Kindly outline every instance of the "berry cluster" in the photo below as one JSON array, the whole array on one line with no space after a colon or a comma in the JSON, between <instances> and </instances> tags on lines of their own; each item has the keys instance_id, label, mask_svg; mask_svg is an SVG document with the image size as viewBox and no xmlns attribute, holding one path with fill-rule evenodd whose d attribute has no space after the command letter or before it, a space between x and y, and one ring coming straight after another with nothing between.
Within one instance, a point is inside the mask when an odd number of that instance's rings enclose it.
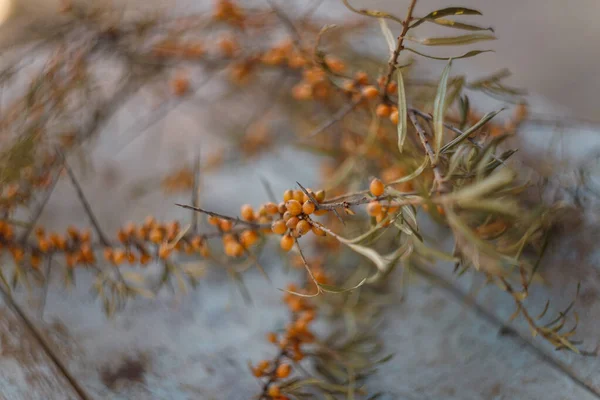
<instances>
[{"instance_id":1,"label":"berry cluster","mask_svg":"<svg viewBox=\"0 0 600 400\"><path fill-rule=\"evenodd\" d=\"M259 362L251 369L254 376L264 380L262 399L285 400L290 398L284 394L286 387L284 379L290 376L292 369L290 363L298 363L306 357L302 347L309 345L315 341L315 337L310 327L316 316L316 306L307 298L287 293L282 298L291 312L291 322L286 326L284 331L280 333L271 332L267 334L267 340L279 348L279 353L273 361L263 360ZM303 292L292 283L288 287L289 292Z\"/></svg>"}]
</instances>

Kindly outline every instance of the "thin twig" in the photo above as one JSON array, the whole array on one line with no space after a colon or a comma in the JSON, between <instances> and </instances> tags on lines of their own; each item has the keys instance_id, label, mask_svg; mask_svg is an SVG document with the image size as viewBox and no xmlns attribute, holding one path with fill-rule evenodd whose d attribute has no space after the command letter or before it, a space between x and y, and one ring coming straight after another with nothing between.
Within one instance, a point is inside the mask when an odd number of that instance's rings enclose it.
<instances>
[{"instance_id":1,"label":"thin twig","mask_svg":"<svg viewBox=\"0 0 600 400\"><path fill-rule=\"evenodd\" d=\"M283 23L288 29L292 35L294 44L298 51L303 52L304 48L302 42L302 38L299 32L292 21L290 19L272 0L266 0L266 1L272 9L276 15Z\"/></svg>"},{"instance_id":2,"label":"thin twig","mask_svg":"<svg viewBox=\"0 0 600 400\"><path fill-rule=\"evenodd\" d=\"M46 263L46 271L42 297L39 313L39 320L43 320L46 302L47 298L51 275L52 265L52 254L49 254Z\"/></svg>"},{"instance_id":3,"label":"thin twig","mask_svg":"<svg viewBox=\"0 0 600 400\"><path fill-rule=\"evenodd\" d=\"M20 238L19 237L19 242L23 243L26 242L29 237L49 200L58 181L59 181L59 177L63 167L58 167L54 177L52 180L51 186L47 190L44 198L32 217L27 228Z\"/></svg>"},{"instance_id":4,"label":"thin twig","mask_svg":"<svg viewBox=\"0 0 600 400\"><path fill-rule=\"evenodd\" d=\"M410 28L410 21L412 20L412 16L417 0L412 0L410 5L405 19L402 23L403 28L401 33L398 39L396 48L393 53L388 63L388 72L385 81L384 90L382 90L382 97L385 99L387 96L387 91L385 90L388 86L391 81L393 73L396 69L397 61L401 51L404 49L404 39Z\"/></svg>"},{"instance_id":5,"label":"thin twig","mask_svg":"<svg viewBox=\"0 0 600 400\"><path fill-rule=\"evenodd\" d=\"M433 118L431 115L414 108L409 107L407 111L412 112L423 118L428 120L432 122ZM458 135L462 135L464 132L452 125L444 122L444 127L452 131ZM483 146L475 141L473 138L468 137L467 139L471 144L475 146L482 151ZM505 166L504 160L501 159L492 154L491 156L494 160L499 162Z\"/></svg>"},{"instance_id":6,"label":"thin twig","mask_svg":"<svg viewBox=\"0 0 600 400\"><path fill-rule=\"evenodd\" d=\"M21 319L29 332L40 345L44 351L70 385L77 395L82 400L91 400L91 398L69 370L66 365L61 359L55 350L55 346L47 339L46 335L42 333L31 320L25 312L14 299L8 290L0 283L0 291L6 303Z\"/></svg>"},{"instance_id":7,"label":"thin twig","mask_svg":"<svg viewBox=\"0 0 600 400\"><path fill-rule=\"evenodd\" d=\"M269 182L261 175L259 178L262 185L265 190L270 201L277 203L277 199L271 186Z\"/></svg>"},{"instance_id":8,"label":"thin twig","mask_svg":"<svg viewBox=\"0 0 600 400\"><path fill-rule=\"evenodd\" d=\"M107 237L102 231L98 222L92 210L90 205L85 196L82 189L77 180L71 168L70 168L63 155L59 152L63 158L64 166L75 189L77 193L78 197L84 208L98 236L100 241L104 246L108 247L110 246L110 242Z\"/></svg>"},{"instance_id":9,"label":"thin twig","mask_svg":"<svg viewBox=\"0 0 600 400\"><path fill-rule=\"evenodd\" d=\"M338 122L342 119L348 114L359 104L361 100L357 100L347 104L335 113L331 118L320 125L311 132L307 137L311 138L315 136L329 128Z\"/></svg>"},{"instance_id":10,"label":"thin twig","mask_svg":"<svg viewBox=\"0 0 600 400\"><path fill-rule=\"evenodd\" d=\"M200 161L200 155L198 155L195 160L193 174L193 180L192 197L191 202L194 207L199 207L199 193L200 171L201 166ZM191 231L196 233L198 229L198 218L199 214L195 210L192 214L192 220Z\"/></svg>"},{"instance_id":11,"label":"thin twig","mask_svg":"<svg viewBox=\"0 0 600 400\"><path fill-rule=\"evenodd\" d=\"M408 114L411 121L415 127L422 145L426 153L430 160L434 173L437 189L441 190L443 186L443 178L439 167L436 163L436 159L435 154L430 144L428 139L427 134L416 118L416 113L409 111Z\"/></svg>"}]
</instances>

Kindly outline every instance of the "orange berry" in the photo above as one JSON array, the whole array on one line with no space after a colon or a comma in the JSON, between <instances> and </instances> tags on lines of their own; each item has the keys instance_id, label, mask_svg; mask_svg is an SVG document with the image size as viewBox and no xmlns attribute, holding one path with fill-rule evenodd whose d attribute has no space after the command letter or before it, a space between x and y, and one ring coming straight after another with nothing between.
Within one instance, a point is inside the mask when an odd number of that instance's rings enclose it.
<instances>
[{"instance_id":1,"label":"orange berry","mask_svg":"<svg viewBox=\"0 0 600 400\"><path fill-rule=\"evenodd\" d=\"M293 246L295 241L293 237L288 234L283 236L282 237L280 241L280 246L282 250L286 251L286 252L291 250Z\"/></svg>"},{"instance_id":2,"label":"orange berry","mask_svg":"<svg viewBox=\"0 0 600 400\"><path fill-rule=\"evenodd\" d=\"M321 191L316 192L314 196L316 200L320 203L324 201L325 199L326 194L324 190L319 190Z\"/></svg>"},{"instance_id":3,"label":"orange berry","mask_svg":"<svg viewBox=\"0 0 600 400\"><path fill-rule=\"evenodd\" d=\"M267 214L271 214L271 215L279 213L278 212L278 207L275 203L269 202L264 205L265 210Z\"/></svg>"},{"instance_id":4,"label":"orange berry","mask_svg":"<svg viewBox=\"0 0 600 400\"><path fill-rule=\"evenodd\" d=\"M286 190L283 195L283 201L286 202L293 199L294 195L294 191L292 190Z\"/></svg>"},{"instance_id":5,"label":"orange berry","mask_svg":"<svg viewBox=\"0 0 600 400\"><path fill-rule=\"evenodd\" d=\"M247 248L251 246L256 243L259 238L259 236L257 232L252 230L245 230L241 233L240 237L240 241L243 246Z\"/></svg>"},{"instance_id":6,"label":"orange berry","mask_svg":"<svg viewBox=\"0 0 600 400\"><path fill-rule=\"evenodd\" d=\"M168 258L170 255L172 251L172 250L166 243L162 243L159 248L158 253L159 258L164 259Z\"/></svg>"},{"instance_id":7,"label":"orange berry","mask_svg":"<svg viewBox=\"0 0 600 400\"><path fill-rule=\"evenodd\" d=\"M129 264L131 264L135 263L136 259L135 254L134 254L131 252L129 252L127 256L127 260Z\"/></svg>"},{"instance_id":8,"label":"orange berry","mask_svg":"<svg viewBox=\"0 0 600 400\"><path fill-rule=\"evenodd\" d=\"M292 90L292 95L294 99L299 100L308 100L312 98L312 93L313 89L311 85L307 83L303 83L301 82L293 87Z\"/></svg>"},{"instance_id":9,"label":"orange berry","mask_svg":"<svg viewBox=\"0 0 600 400\"><path fill-rule=\"evenodd\" d=\"M104 249L103 253L104 257L107 261L112 262L113 260L113 249L108 247Z\"/></svg>"},{"instance_id":10,"label":"orange berry","mask_svg":"<svg viewBox=\"0 0 600 400\"><path fill-rule=\"evenodd\" d=\"M201 236L196 236L192 238L191 242L191 246L194 250L198 251L203 246L204 242Z\"/></svg>"},{"instance_id":11,"label":"orange berry","mask_svg":"<svg viewBox=\"0 0 600 400\"><path fill-rule=\"evenodd\" d=\"M37 227L35 230L35 234L37 238L44 237L45 235L45 229L42 227Z\"/></svg>"},{"instance_id":12,"label":"orange berry","mask_svg":"<svg viewBox=\"0 0 600 400\"><path fill-rule=\"evenodd\" d=\"M396 82L394 81L392 81L388 84L387 89L387 93L392 94L396 94L397 90L398 90L398 86Z\"/></svg>"},{"instance_id":13,"label":"orange berry","mask_svg":"<svg viewBox=\"0 0 600 400\"><path fill-rule=\"evenodd\" d=\"M302 213L302 206L300 202L294 199L293 199L286 202L286 208L289 213L293 216L296 216Z\"/></svg>"},{"instance_id":14,"label":"orange berry","mask_svg":"<svg viewBox=\"0 0 600 400\"><path fill-rule=\"evenodd\" d=\"M326 232L322 229L316 226L317 225L312 225L311 228L312 232L317 236L326 236Z\"/></svg>"},{"instance_id":15,"label":"orange berry","mask_svg":"<svg viewBox=\"0 0 600 400\"><path fill-rule=\"evenodd\" d=\"M288 364L281 364L277 367L276 372L277 379L278 378L282 379L289 376L291 372L291 366Z\"/></svg>"},{"instance_id":16,"label":"orange berry","mask_svg":"<svg viewBox=\"0 0 600 400\"><path fill-rule=\"evenodd\" d=\"M218 44L219 48L223 55L230 58L234 56L239 50L239 45L235 40L233 37L224 37L219 40Z\"/></svg>"},{"instance_id":17,"label":"orange berry","mask_svg":"<svg viewBox=\"0 0 600 400\"><path fill-rule=\"evenodd\" d=\"M286 222L285 221L280 219L281 220L277 220L272 223L271 229L273 233L281 235L285 233L287 230Z\"/></svg>"},{"instance_id":18,"label":"orange berry","mask_svg":"<svg viewBox=\"0 0 600 400\"><path fill-rule=\"evenodd\" d=\"M384 184L378 179L376 178L371 181L370 186L370 191L373 196L378 197L383 195L384 193L385 188Z\"/></svg>"},{"instance_id":19,"label":"orange berry","mask_svg":"<svg viewBox=\"0 0 600 400\"><path fill-rule=\"evenodd\" d=\"M301 203L303 203L305 195L303 191L301 190L295 190L294 192L293 199Z\"/></svg>"},{"instance_id":20,"label":"orange berry","mask_svg":"<svg viewBox=\"0 0 600 400\"><path fill-rule=\"evenodd\" d=\"M285 205L285 201L278 203L278 211L280 214L284 214L286 211L287 210Z\"/></svg>"},{"instance_id":21,"label":"orange berry","mask_svg":"<svg viewBox=\"0 0 600 400\"><path fill-rule=\"evenodd\" d=\"M208 219L208 223L211 225L215 226L219 225L220 219L218 217L214 216L209 216Z\"/></svg>"},{"instance_id":22,"label":"orange berry","mask_svg":"<svg viewBox=\"0 0 600 400\"><path fill-rule=\"evenodd\" d=\"M126 255L125 251L121 249L118 249L114 251L113 256L113 261L116 265L120 265L121 264L125 261L126 257Z\"/></svg>"},{"instance_id":23,"label":"orange berry","mask_svg":"<svg viewBox=\"0 0 600 400\"><path fill-rule=\"evenodd\" d=\"M290 218L286 221L286 227L290 229L294 229L298 224L300 221L298 217L295 216Z\"/></svg>"},{"instance_id":24,"label":"orange berry","mask_svg":"<svg viewBox=\"0 0 600 400\"><path fill-rule=\"evenodd\" d=\"M140 260L139 260L141 265L145 265L149 263L150 262L152 258L149 254L145 253L144 253L140 256Z\"/></svg>"},{"instance_id":25,"label":"orange berry","mask_svg":"<svg viewBox=\"0 0 600 400\"><path fill-rule=\"evenodd\" d=\"M224 219L221 219L219 223L219 228L224 232L228 232L232 229L233 225L232 221Z\"/></svg>"},{"instance_id":26,"label":"orange berry","mask_svg":"<svg viewBox=\"0 0 600 400\"><path fill-rule=\"evenodd\" d=\"M270 362L266 360L262 360L257 364L256 369L263 371L267 370L269 368Z\"/></svg>"},{"instance_id":27,"label":"orange berry","mask_svg":"<svg viewBox=\"0 0 600 400\"><path fill-rule=\"evenodd\" d=\"M392 110L389 116L391 122L395 125L397 125L399 122L399 114L398 110Z\"/></svg>"},{"instance_id":28,"label":"orange berry","mask_svg":"<svg viewBox=\"0 0 600 400\"><path fill-rule=\"evenodd\" d=\"M10 251L13 257L14 261L18 263L22 261L24 257L24 250L21 248L11 248Z\"/></svg>"},{"instance_id":29,"label":"orange berry","mask_svg":"<svg viewBox=\"0 0 600 400\"><path fill-rule=\"evenodd\" d=\"M67 228L67 232L69 236L73 239L77 239L79 237L79 233L76 227L72 226L70 226Z\"/></svg>"},{"instance_id":30,"label":"orange berry","mask_svg":"<svg viewBox=\"0 0 600 400\"><path fill-rule=\"evenodd\" d=\"M39 239L38 243L38 247L40 251L44 253L49 251L52 247L52 243L49 240L45 239Z\"/></svg>"},{"instance_id":31,"label":"orange berry","mask_svg":"<svg viewBox=\"0 0 600 400\"><path fill-rule=\"evenodd\" d=\"M225 254L231 257L239 257L243 255L244 253L244 248L239 242L235 241L228 241L225 246L224 251L225 249Z\"/></svg>"},{"instance_id":32,"label":"orange berry","mask_svg":"<svg viewBox=\"0 0 600 400\"><path fill-rule=\"evenodd\" d=\"M273 332L269 332L267 335L267 340L271 343L277 343L277 335Z\"/></svg>"},{"instance_id":33,"label":"orange berry","mask_svg":"<svg viewBox=\"0 0 600 400\"><path fill-rule=\"evenodd\" d=\"M308 221L304 220L301 220L297 225L295 229L296 229L296 233L300 236L304 235L310 231L311 229L311 225Z\"/></svg>"},{"instance_id":34,"label":"orange berry","mask_svg":"<svg viewBox=\"0 0 600 400\"><path fill-rule=\"evenodd\" d=\"M382 210L382 206L380 202L376 201L371 201L367 206L367 211L368 215L373 216L373 217L378 215L381 214Z\"/></svg>"},{"instance_id":35,"label":"orange berry","mask_svg":"<svg viewBox=\"0 0 600 400\"><path fill-rule=\"evenodd\" d=\"M376 109L376 115L381 118L385 118L391 115L391 107L386 104L379 104Z\"/></svg>"},{"instance_id":36,"label":"orange berry","mask_svg":"<svg viewBox=\"0 0 600 400\"><path fill-rule=\"evenodd\" d=\"M362 90L362 94L365 98L369 99L373 99L379 96L379 90L374 86L370 85L365 87Z\"/></svg>"},{"instance_id":37,"label":"orange berry","mask_svg":"<svg viewBox=\"0 0 600 400\"><path fill-rule=\"evenodd\" d=\"M189 78L182 73L175 77L171 83L171 88L173 93L177 96L182 96L186 94L189 90L190 88L190 83Z\"/></svg>"},{"instance_id":38,"label":"orange berry","mask_svg":"<svg viewBox=\"0 0 600 400\"><path fill-rule=\"evenodd\" d=\"M254 218L254 212L253 207L248 204L246 204L241 207L241 218L247 221L252 221Z\"/></svg>"},{"instance_id":39,"label":"orange berry","mask_svg":"<svg viewBox=\"0 0 600 400\"><path fill-rule=\"evenodd\" d=\"M271 384L269 387L268 392L267 392L269 396L274 397L279 397L281 393L280 389L277 385Z\"/></svg>"},{"instance_id":40,"label":"orange berry","mask_svg":"<svg viewBox=\"0 0 600 400\"><path fill-rule=\"evenodd\" d=\"M344 72L346 68L344 62L337 58L336 57L327 55L325 58L325 63L329 69L333 72L338 74Z\"/></svg>"},{"instance_id":41,"label":"orange berry","mask_svg":"<svg viewBox=\"0 0 600 400\"><path fill-rule=\"evenodd\" d=\"M308 200L304 202L304 203L302 206L302 212L307 215L308 215L312 214L315 211L316 207L314 203L312 201Z\"/></svg>"},{"instance_id":42,"label":"orange berry","mask_svg":"<svg viewBox=\"0 0 600 400\"><path fill-rule=\"evenodd\" d=\"M355 82L360 85L365 85L368 83L369 79L369 78L366 72L364 72L360 71L355 74Z\"/></svg>"},{"instance_id":43,"label":"orange berry","mask_svg":"<svg viewBox=\"0 0 600 400\"><path fill-rule=\"evenodd\" d=\"M150 241L156 244L157 244L163 241L163 234L161 230L162 229L157 228L150 230L150 234L149 237Z\"/></svg>"},{"instance_id":44,"label":"orange berry","mask_svg":"<svg viewBox=\"0 0 600 400\"><path fill-rule=\"evenodd\" d=\"M39 268L41 264L41 257L38 255L31 255L30 260L31 266L35 269L39 269Z\"/></svg>"}]
</instances>

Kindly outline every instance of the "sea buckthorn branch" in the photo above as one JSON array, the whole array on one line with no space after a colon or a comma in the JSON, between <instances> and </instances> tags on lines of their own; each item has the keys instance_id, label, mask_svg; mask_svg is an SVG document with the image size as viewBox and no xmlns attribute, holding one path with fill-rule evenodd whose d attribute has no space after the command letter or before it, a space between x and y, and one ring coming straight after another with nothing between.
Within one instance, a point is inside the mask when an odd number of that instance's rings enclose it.
<instances>
[{"instance_id":1,"label":"sea buckthorn branch","mask_svg":"<svg viewBox=\"0 0 600 400\"><path fill-rule=\"evenodd\" d=\"M446 190L444 182L444 179L440 170L439 165L437 165L436 156L429 142L428 135L418 121L415 112L408 112L409 117L417 132L422 145L426 153L430 160L431 166L433 170L435 177L435 190L440 191L444 191Z\"/></svg>"},{"instance_id":2,"label":"sea buckthorn branch","mask_svg":"<svg viewBox=\"0 0 600 400\"><path fill-rule=\"evenodd\" d=\"M398 58L401 52L404 48L404 39L411 27L410 24L415 6L416 6L417 0L411 0L406 16L402 23L403 28L397 40L397 44L395 49L389 60L388 65L388 71L384 81L385 83L383 87L386 89L392 80L392 77L397 67ZM385 100L387 96L387 92L383 90L382 95L382 99Z\"/></svg>"}]
</instances>

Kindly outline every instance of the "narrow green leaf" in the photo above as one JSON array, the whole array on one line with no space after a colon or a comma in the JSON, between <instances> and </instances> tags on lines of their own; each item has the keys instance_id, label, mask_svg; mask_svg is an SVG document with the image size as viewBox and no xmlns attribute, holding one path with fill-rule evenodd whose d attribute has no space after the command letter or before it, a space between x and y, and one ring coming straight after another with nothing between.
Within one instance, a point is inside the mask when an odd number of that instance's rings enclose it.
<instances>
[{"instance_id":1,"label":"narrow green leaf","mask_svg":"<svg viewBox=\"0 0 600 400\"><path fill-rule=\"evenodd\" d=\"M443 153L460 143L467 138L473 133L479 129L493 118L499 113L505 109L503 108L497 111L491 112L484 115L478 122L451 141L442 147L440 151Z\"/></svg>"},{"instance_id":2,"label":"narrow green leaf","mask_svg":"<svg viewBox=\"0 0 600 400\"><path fill-rule=\"evenodd\" d=\"M386 186L388 186L410 181L414 179L420 175L424 171L427 166L429 162L429 158L425 155L423 163L414 171L410 174L391 182Z\"/></svg>"},{"instance_id":3,"label":"narrow green leaf","mask_svg":"<svg viewBox=\"0 0 600 400\"><path fill-rule=\"evenodd\" d=\"M440 18L447 16L456 15L483 15L480 11L472 9L461 7L450 7L442 9L433 11L425 16L426 17L421 18L414 23L411 28L418 26L424 22Z\"/></svg>"},{"instance_id":4,"label":"narrow green leaf","mask_svg":"<svg viewBox=\"0 0 600 400\"><path fill-rule=\"evenodd\" d=\"M405 49L409 51L427 58L437 60L443 60L458 59L469 58L477 55L482 53L491 52L495 52L492 50L473 50L466 53L460 56L450 57L437 57L428 55L420 52L411 48L405 47Z\"/></svg>"},{"instance_id":5,"label":"narrow green leaf","mask_svg":"<svg viewBox=\"0 0 600 400\"><path fill-rule=\"evenodd\" d=\"M486 34L468 34L464 35L449 37L440 37L420 39L411 37L405 37L405 39L427 46L441 46L462 45L474 43L482 41L491 40L496 40L496 37L494 35Z\"/></svg>"},{"instance_id":6,"label":"narrow green leaf","mask_svg":"<svg viewBox=\"0 0 600 400\"><path fill-rule=\"evenodd\" d=\"M406 97L403 79L402 74L399 68L397 72L398 90L398 110L399 116L397 129L398 131L398 148L400 153L402 153L404 144L407 134L407 106Z\"/></svg>"},{"instance_id":7,"label":"narrow green leaf","mask_svg":"<svg viewBox=\"0 0 600 400\"><path fill-rule=\"evenodd\" d=\"M376 10L364 9L357 9L350 5L348 0L342 0L344 5L350 10L356 13L367 16L377 18L384 18L393 20L401 24L404 22L399 18L391 14L384 12Z\"/></svg>"},{"instance_id":8,"label":"narrow green leaf","mask_svg":"<svg viewBox=\"0 0 600 400\"><path fill-rule=\"evenodd\" d=\"M389 50L391 55L395 50L396 45L396 41L393 34L389 28L384 18L379 18L380 27L388 45Z\"/></svg>"},{"instance_id":9,"label":"narrow green leaf","mask_svg":"<svg viewBox=\"0 0 600 400\"><path fill-rule=\"evenodd\" d=\"M450 59L447 65L443 70L434 103L433 121L434 131L434 139L435 161L437 163L439 152L443 142L444 118L446 102L445 103L447 89L448 79L452 63L452 59Z\"/></svg>"},{"instance_id":10,"label":"narrow green leaf","mask_svg":"<svg viewBox=\"0 0 600 400\"><path fill-rule=\"evenodd\" d=\"M439 25L452 28L465 30L472 31L483 31L487 30L493 32L495 30L491 27L483 27L475 25L462 23L452 20L440 18L430 19L426 21Z\"/></svg>"},{"instance_id":11,"label":"narrow green leaf","mask_svg":"<svg viewBox=\"0 0 600 400\"><path fill-rule=\"evenodd\" d=\"M356 285L352 287L348 288L340 288L332 285L322 284L320 283L318 284L322 291L330 293L335 293L337 294L346 292L354 290L362 286L367 280L368 279L364 278Z\"/></svg>"},{"instance_id":12,"label":"narrow green leaf","mask_svg":"<svg viewBox=\"0 0 600 400\"><path fill-rule=\"evenodd\" d=\"M477 200L511 183L515 177L515 173L507 168L503 168L479 182L467 186L453 193L447 194L444 198L448 201L462 201Z\"/></svg>"}]
</instances>

